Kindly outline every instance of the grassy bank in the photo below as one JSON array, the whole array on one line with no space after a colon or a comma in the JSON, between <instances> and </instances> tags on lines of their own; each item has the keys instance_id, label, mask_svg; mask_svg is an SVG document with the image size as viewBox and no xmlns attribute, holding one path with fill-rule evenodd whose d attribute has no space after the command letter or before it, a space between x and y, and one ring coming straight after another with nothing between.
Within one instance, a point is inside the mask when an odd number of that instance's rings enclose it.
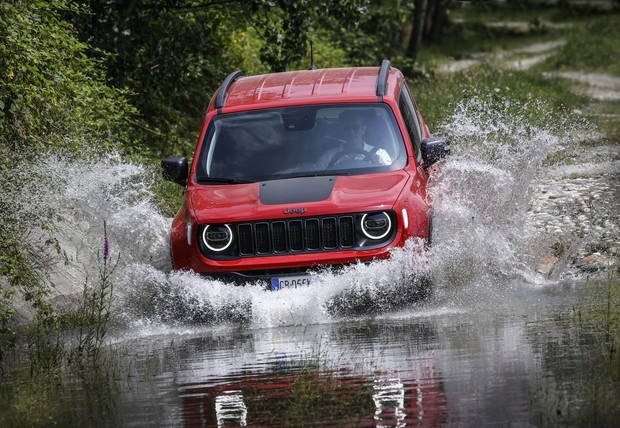
<instances>
[{"instance_id":1,"label":"grassy bank","mask_svg":"<svg viewBox=\"0 0 620 428\"><path fill-rule=\"evenodd\" d=\"M476 94L493 94L522 104L535 100L544 101L550 114L559 117L573 111L595 125L600 134L596 139L596 144L620 144L620 101L612 99L593 99L588 93L588 86L581 82L558 76L557 72L569 72L587 74L596 73L613 77L620 76L620 46L617 42L620 38L620 11L601 12L597 10L538 8L509 3L504 5L480 5L456 9L451 16L457 23L449 29L442 44L431 47L422 52L419 61L423 69L430 70L431 79L421 79L414 84L418 100L429 126L433 127L443 122L458 102ZM509 51L512 49L548 41L563 43L557 48L542 51L544 59L527 70L518 71L510 68L509 61L530 58L540 54ZM458 73L438 73L437 69L443 64L461 58L469 58L479 63ZM530 23L524 31L510 31L511 24ZM538 117L533 114L532 119L534 124ZM600 90L604 96L606 86ZM543 22L553 22L551 27ZM616 94L620 88L613 88Z\"/></svg>"},{"instance_id":2,"label":"grassy bank","mask_svg":"<svg viewBox=\"0 0 620 428\"><path fill-rule=\"evenodd\" d=\"M580 381L573 386L577 396L583 397L583 405L574 409L558 406L558 422L581 426L613 426L617 422L616 416L620 408L620 272L620 266L616 260L615 271L610 272L607 279L594 281L583 291L583 296L575 306L571 324L579 332L587 332L594 335L594 343L599 344L590 350L588 358L589 364L584 364L584 371ZM564 398L558 393L556 402L561 403Z\"/></svg>"}]
</instances>

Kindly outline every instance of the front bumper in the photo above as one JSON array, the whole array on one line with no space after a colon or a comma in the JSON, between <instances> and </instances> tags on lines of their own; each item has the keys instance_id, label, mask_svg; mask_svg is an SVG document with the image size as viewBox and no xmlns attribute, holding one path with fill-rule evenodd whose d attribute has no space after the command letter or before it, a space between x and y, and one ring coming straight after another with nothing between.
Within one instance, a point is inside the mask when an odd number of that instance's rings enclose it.
<instances>
[{"instance_id":1,"label":"front bumper","mask_svg":"<svg viewBox=\"0 0 620 428\"><path fill-rule=\"evenodd\" d=\"M339 265L337 266L319 266L308 268L272 269L252 271L220 272L204 272L200 274L206 277L240 286L256 283L262 285L267 289L271 290L272 278L282 278L295 277L309 275L327 271L336 272L345 265Z\"/></svg>"}]
</instances>

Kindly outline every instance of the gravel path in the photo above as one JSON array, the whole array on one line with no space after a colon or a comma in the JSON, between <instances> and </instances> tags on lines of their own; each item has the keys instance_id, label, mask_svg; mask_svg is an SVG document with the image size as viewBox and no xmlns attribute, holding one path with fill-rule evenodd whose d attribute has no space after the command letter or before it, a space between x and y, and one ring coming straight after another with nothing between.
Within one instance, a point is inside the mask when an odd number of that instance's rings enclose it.
<instances>
[{"instance_id":1,"label":"gravel path","mask_svg":"<svg viewBox=\"0 0 620 428\"><path fill-rule=\"evenodd\" d=\"M531 190L532 196L527 221L527 229L532 236L545 236L543 246L538 240L534 248L527 250L538 273L549 278L556 279L561 276L581 276L585 273L599 272L607 269L620 259L620 145L593 146L589 140L564 149L562 163L543 169L541 178ZM439 68L440 72L448 73L457 72L484 61L489 61L500 67L517 70L526 70L550 57L555 51L566 43L562 38L551 42L539 43L500 52L473 54L470 58L451 62ZM571 80L571 90L578 94L603 102L620 100L620 77L599 73L589 73L578 71L556 71L543 73L545 77ZM607 121L620 121L620 115L611 113L591 113Z\"/></svg>"},{"instance_id":2,"label":"gravel path","mask_svg":"<svg viewBox=\"0 0 620 428\"><path fill-rule=\"evenodd\" d=\"M438 69L439 72L447 73L458 72L485 61L496 63L503 67L522 70L527 69L543 61L551 55L560 47L567 43L565 39L559 39L554 41L530 44L522 47L490 53L475 53L470 55L470 58L452 61L442 65ZM530 55L525 57L522 55Z\"/></svg>"},{"instance_id":3,"label":"gravel path","mask_svg":"<svg viewBox=\"0 0 620 428\"><path fill-rule=\"evenodd\" d=\"M620 78L615 76L599 73L587 73L576 71L561 71L553 72L542 73L547 77L567 79L575 83L570 87L576 94L584 95L597 100L606 101L611 101L620 100Z\"/></svg>"}]
</instances>

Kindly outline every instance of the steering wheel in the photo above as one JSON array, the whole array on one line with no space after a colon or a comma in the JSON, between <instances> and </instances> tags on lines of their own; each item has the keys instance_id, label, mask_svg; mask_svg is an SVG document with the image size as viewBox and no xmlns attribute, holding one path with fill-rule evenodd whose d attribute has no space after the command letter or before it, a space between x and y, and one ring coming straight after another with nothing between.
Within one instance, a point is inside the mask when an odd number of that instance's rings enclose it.
<instances>
[{"instance_id":1,"label":"steering wheel","mask_svg":"<svg viewBox=\"0 0 620 428\"><path fill-rule=\"evenodd\" d=\"M365 162L369 162L369 157L370 153L362 149L356 149L350 148L352 149L345 149L340 152L334 156L330 162L329 161L328 168L333 166L339 162L343 157L350 155L354 155L356 157L362 154L363 158L358 160L360 160Z\"/></svg>"}]
</instances>

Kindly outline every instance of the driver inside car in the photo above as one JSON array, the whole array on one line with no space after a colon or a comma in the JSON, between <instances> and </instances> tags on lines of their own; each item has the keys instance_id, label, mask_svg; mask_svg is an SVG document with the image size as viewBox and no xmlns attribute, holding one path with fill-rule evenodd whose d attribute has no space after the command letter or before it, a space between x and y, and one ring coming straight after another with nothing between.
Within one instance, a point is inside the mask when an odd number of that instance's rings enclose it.
<instances>
[{"instance_id":1,"label":"driver inside car","mask_svg":"<svg viewBox=\"0 0 620 428\"><path fill-rule=\"evenodd\" d=\"M367 128L366 122L364 116L358 112L352 111L344 111L339 118L339 124L343 132L343 139L337 139L341 144L327 151L318 159L317 164L320 169L327 169L347 160L358 160L366 162L373 165L388 165L392 164L392 159L385 149L368 144L364 139Z\"/></svg>"}]
</instances>

